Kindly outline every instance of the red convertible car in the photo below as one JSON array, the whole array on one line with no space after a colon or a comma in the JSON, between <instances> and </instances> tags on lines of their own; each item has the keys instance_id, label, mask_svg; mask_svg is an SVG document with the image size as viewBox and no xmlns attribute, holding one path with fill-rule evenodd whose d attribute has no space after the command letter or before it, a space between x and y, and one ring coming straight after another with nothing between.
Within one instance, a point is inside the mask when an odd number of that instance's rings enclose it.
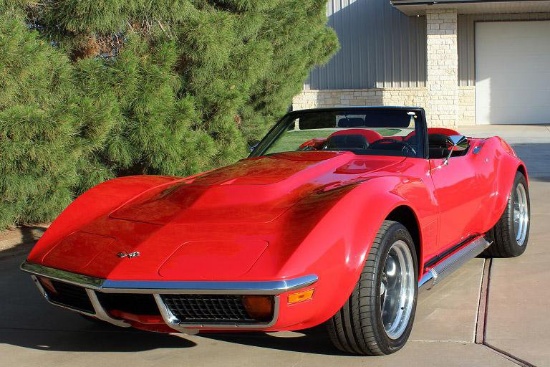
<instances>
[{"instance_id":1,"label":"red convertible car","mask_svg":"<svg viewBox=\"0 0 550 367\"><path fill-rule=\"evenodd\" d=\"M512 257L524 253L529 235L529 197L526 167L508 144L497 136L484 139L468 138L448 128L427 128L424 109L404 107L362 107L292 111L279 121L247 158L227 167L185 178L158 176L135 176L118 178L96 186L75 200L52 224L20 267L31 275L42 295L51 303L115 325L159 332L246 331L273 331L302 329L325 323L334 346L349 353L371 355L391 354L406 344L413 325L418 291L428 290L463 263L476 256Z\"/></svg>"}]
</instances>

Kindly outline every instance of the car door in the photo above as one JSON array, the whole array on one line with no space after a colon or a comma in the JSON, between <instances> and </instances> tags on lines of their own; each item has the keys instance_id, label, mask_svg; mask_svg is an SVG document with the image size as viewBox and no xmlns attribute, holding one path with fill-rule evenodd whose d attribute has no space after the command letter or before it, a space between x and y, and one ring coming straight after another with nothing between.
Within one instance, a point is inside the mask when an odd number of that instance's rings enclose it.
<instances>
[{"instance_id":1,"label":"car door","mask_svg":"<svg viewBox=\"0 0 550 367\"><path fill-rule=\"evenodd\" d=\"M437 201L440 213L440 218L438 228L438 246L442 251L463 241L472 235L476 235L480 228L477 224L483 214L485 200L490 196L492 186L491 181L478 167L477 154L466 150L465 154L450 157L446 163L446 158L435 157L429 158L430 168L430 173L434 186L434 195Z\"/></svg>"}]
</instances>

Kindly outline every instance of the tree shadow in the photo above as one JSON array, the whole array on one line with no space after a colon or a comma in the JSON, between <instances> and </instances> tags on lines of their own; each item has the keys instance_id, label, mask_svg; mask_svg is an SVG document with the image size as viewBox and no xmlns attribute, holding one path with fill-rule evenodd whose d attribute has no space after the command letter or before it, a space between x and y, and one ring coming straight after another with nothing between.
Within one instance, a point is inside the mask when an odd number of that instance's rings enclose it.
<instances>
[{"instance_id":1,"label":"tree shadow","mask_svg":"<svg viewBox=\"0 0 550 367\"><path fill-rule=\"evenodd\" d=\"M47 229L47 225L22 225L13 235L9 235L8 239L13 243L13 246L0 252L0 259L26 254L28 253L34 244L43 234Z\"/></svg>"},{"instance_id":2,"label":"tree shadow","mask_svg":"<svg viewBox=\"0 0 550 367\"><path fill-rule=\"evenodd\" d=\"M43 225L33 226L25 225L21 227L21 235L22 233L21 240L23 244L25 244L35 242L38 240L47 229L47 225Z\"/></svg>"}]
</instances>

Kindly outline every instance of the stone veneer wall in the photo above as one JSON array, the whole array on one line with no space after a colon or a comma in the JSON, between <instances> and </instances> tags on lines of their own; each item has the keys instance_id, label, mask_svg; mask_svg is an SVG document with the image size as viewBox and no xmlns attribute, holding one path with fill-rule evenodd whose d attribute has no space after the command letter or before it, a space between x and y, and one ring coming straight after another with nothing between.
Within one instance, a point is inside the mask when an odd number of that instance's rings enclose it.
<instances>
[{"instance_id":1,"label":"stone veneer wall","mask_svg":"<svg viewBox=\"0 0 550 367\"><path fill-rule=\"evenodd\" d=\"M426 11L427 31L427 80L426 85L428 92L428 102L426 109L428 120L435 126L456 126L458 122L459 102L458 79L458 69L457 10L444 10L438 9Z\"/></svg>"},{"instance_id":2,"label":"stone veneer wall","mask_svg":"<svg viewBox=\"0 0 550 367\"><path fill-rule=\"evenodd\" d=\"M309 108L335 107L348 106L407 106L422 107L426 108L428 104L428 92L426 88L387 88L385 89L349 90L305 90L293 98L293 110L297 110ZM458 87L458 102L457 125L461 126L466 125L475 125L475 87L471 86ZM433 120L428 116L428 122L429 126L455 126L455 124L451 125L445 125L437 120Z\"/></svg>"},{"instance_id":3,"label":"stone veneer wall","mask_svg":"<svg viewBox=\"0 0 550 367\"><path fill-rule=\"evenodd\" d=\"M463 87L459 87L459 96L458 119L457 124L458 126L471 125L476 125L475 110L475 86L465 86Z\"/></svg>"},{"instance_id":4,"label":"stone veneer wall","mask_svg":"<svg viewBox=\"0 0 550 367\"><path fill-rule=\"evenodd\" d=\"M417 106L422 107L426 105L427 92L425 88L381 88L377 89L356 90L352 89L348 90L305 90L293 98L293 109L296 110L308 108L325 107L350 106L375 106L384 105L407 106Z\"/></svg>"}]
</instances>

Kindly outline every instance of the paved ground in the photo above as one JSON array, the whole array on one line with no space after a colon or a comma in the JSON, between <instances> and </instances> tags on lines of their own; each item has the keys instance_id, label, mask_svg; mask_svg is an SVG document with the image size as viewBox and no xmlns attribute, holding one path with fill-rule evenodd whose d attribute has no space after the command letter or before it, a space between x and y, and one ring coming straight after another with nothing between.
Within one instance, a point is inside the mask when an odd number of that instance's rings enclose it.
<instances>
[{"instance_id":1,"label":"paved ground","mask_svg":"<svg viewBox=\"0 0 550 367\"><path fill-rule=\"evenodd\" d=\"M499 127L499 134L507 138L526 161L531 175L532 224L529 246L525 254L516 259L472 260L437 288L420 299L413 333L409 342L399 353L386 357L353 357L336 353L328 341L323 327L295 333L211 335L199 336L177 336L147 333L93 324L71 313L49 305L42 300L28 276L18 271L18 266L43 228L37 227L0 235L0 248L10 248L0 252L0 367L51 366L61 367L110 366L239 366L316 366L321 365L364 366L550 366L550 320L547 316L550 311L550 236L546 230L550 217L550 131L547 127ZM471 136L490 135L487 128L466 128L460 130Z\"/></svg>"}]
</instances>

